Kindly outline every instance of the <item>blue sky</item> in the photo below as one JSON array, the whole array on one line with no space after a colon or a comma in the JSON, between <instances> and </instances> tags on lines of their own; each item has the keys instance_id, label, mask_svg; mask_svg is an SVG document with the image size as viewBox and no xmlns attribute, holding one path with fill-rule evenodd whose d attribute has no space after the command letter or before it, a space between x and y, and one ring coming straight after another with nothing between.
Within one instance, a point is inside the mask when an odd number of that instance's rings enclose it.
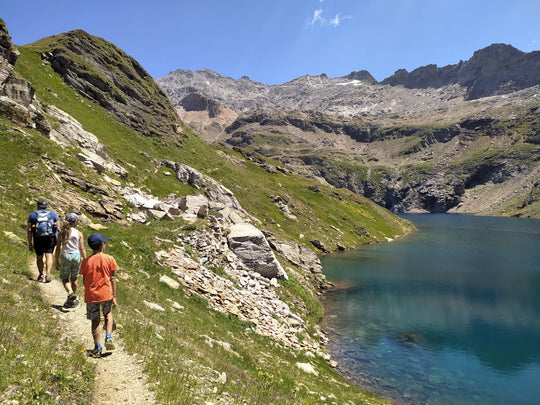
<instances>
[{"instance_id":1,"label":"blue sky","mask_svg":"<svg viewBox=\"0 0 540 405\"><path fill-rule=\"evenodd\" d=\"M138 61L155 78L162 77L176 69L211 69L222 75L238 79L244 75L266 84L280 84L306 74L317 75L324 73L331 77L345 76L352 71L368 70L379 82L401 68L409 70L432 63L441 67L469 59L475 51L494 43L506 43L526 52L540 49L540 0L239 0L155 0L151 1L125 0L0 0L0 16L6 23L13 41L17 46L32 42L42 38L75 29L81 29L112 42Z\"/></svg>"}]
</instances>

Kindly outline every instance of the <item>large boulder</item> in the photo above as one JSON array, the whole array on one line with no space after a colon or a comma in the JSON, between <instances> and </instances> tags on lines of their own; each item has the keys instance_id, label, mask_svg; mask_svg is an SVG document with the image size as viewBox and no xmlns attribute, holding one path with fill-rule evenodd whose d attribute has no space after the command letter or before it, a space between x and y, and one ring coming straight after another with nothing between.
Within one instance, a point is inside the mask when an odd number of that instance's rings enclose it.
<instances>
[{"instance_id":1,"label":"large boulder","mask_svg":"<svg viewBox=\"0 0 540 405\"><path fill-rule=\"evenodd\" d=\"M231 226L231 231L228 236L229 247L247 268L254 271L268 278L277 278L288 279L288 276L276 258L269 244L261 230L248 223L239 223Z\"/></svg>"},{"instance_id":2,"label":"large boulder","mask_svg":"<svg viewBox=\"0 0 540 405\"><path fill-rule=\"evenodd\" d=\"M322 274L322 266L317 254L305 246L299 245L293 242L281 242L275 241L274 244L277 251L291 263L303 269L312 273L318 274Z\"/></svg>"}]
</instances>

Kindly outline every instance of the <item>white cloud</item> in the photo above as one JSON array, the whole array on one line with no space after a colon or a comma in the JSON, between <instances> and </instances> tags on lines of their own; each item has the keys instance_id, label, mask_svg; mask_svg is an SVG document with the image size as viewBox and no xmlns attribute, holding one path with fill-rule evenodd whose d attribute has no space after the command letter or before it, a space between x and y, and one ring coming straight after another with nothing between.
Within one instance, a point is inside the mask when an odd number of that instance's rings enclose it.
<instances>
[{"instance_id":1,"label":"white cloud","mask_svg":"<svg viewBox=\"0 0 540 405\"><path fill-rule=\"evenodd\" d=\"M339 14L337 14L330 22L330 24L336 27L340 25L340 21Z\"/></svg>"},{"instance_id":2,"label":"white cloud","mask_svg":"<svg viewBox=\"0 0 540 405\"><path fill-rule=\"evenodd\" d=\"M324 20L321 15L323 12L323 10L322 9L318 9L314 11L312 19L309 25L314 26L312 25L319 24L324 25Z\"/></svg>"},{"instance_id":3,"label":"white cloud","mask_svg":"<svg viewBox=\"0 0 540 405\"><path fill-rule=\"evenodd\" d=\"M314 25L323 26L328 26L337 27L341 24L344 19L351 19L351 16L343 15L339 13L332 17L327 17L328 13L323 6L323 3L327 0L319 0L320 7L313 12L313 16L307 26L316 26Z\"/></svg>"}]
</instances>

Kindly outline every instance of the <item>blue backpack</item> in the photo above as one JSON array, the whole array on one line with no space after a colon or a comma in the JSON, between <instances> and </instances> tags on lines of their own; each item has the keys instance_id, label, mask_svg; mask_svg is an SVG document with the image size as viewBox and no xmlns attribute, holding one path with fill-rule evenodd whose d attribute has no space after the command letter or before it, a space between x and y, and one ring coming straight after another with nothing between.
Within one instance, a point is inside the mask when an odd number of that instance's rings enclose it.
<instances>
[{"instance_id":1,"label":"blue backpack","mask_svg":"<svg viewBox=\"0 0 540 405\"><path fill-rule=\"evenodd\" d=\"M49 236L53 235L53 219L51 218L50 211L44 210L36 210L37 216L37 222L35 228L36 232L36 236L41 237Z\"/></svg>"}]
</instances>

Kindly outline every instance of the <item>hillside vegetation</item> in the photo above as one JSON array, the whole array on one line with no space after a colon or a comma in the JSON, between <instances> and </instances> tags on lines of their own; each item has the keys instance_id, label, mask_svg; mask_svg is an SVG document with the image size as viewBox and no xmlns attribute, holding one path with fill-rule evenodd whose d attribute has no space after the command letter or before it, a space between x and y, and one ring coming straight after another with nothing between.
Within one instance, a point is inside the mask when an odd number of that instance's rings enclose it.
<instances>
[{"instance_id":1,"label":"hillside vegetation","mask_svg":"<svg viewBox=\"0 0 540 405\"><path fill-rule=\"evenodd\" d=\"M35 258L26 245L26 219L40 196L49 199L51 209L62 218L69 212L78 212L84 218L80 230L87 236L97 228L111 238L106 251L117 259L120 267L118 291L117 334L131 354L139 358L160 403L270 403L274 404L379 403L378 399L355 388L338 376L325 356L305 350L295 350L255 331L255 325L234 315L212 310L206 297L183 286L175 290L159 280L172 271L155 253L181 248L197 263L200 253L182 243L178 236L210 229L209 214L191 222L179 217L142 224L127 219L139 210L122 196L120 190L134 189L159 198L200 194L196 186L182 183L161 163L165 160L186 164L209 176L233 192L238 201L269 239L291 241L321 253L323 249L351 248L366 243L383 242L409 233L413 226L361 196L293 174L279 163L254 152L207 145L179 120L167 99L141 66L110 43L77 30L21 47L13 77L28 81L36 93L29 111L38 110L48 121L37 127L26 120L19 121L0 110L0 219L4 225L0 240L0 403L90 403L96 371L84 355L84 343L69 341L58 328L57 312L43 297L27 265ZM317 298L325 278L313 275L276 254L289 276L277 284L276 294L302 317L307 326L299 341L323 340L317 324L323 313ZM56 108L70 115L106 147L102 157L108 165L104 171L85 165L78 156L82 146L73 140L61 145L56 139L66 126ZM311 365L317 373L310 373L293 366L298 363ZM275 200L286 201L290 215L286 216ZM167 309L158 312L142 302L156 303ZM221 268L212 271L227 277Z\"/></svg>"}]
</instances>

